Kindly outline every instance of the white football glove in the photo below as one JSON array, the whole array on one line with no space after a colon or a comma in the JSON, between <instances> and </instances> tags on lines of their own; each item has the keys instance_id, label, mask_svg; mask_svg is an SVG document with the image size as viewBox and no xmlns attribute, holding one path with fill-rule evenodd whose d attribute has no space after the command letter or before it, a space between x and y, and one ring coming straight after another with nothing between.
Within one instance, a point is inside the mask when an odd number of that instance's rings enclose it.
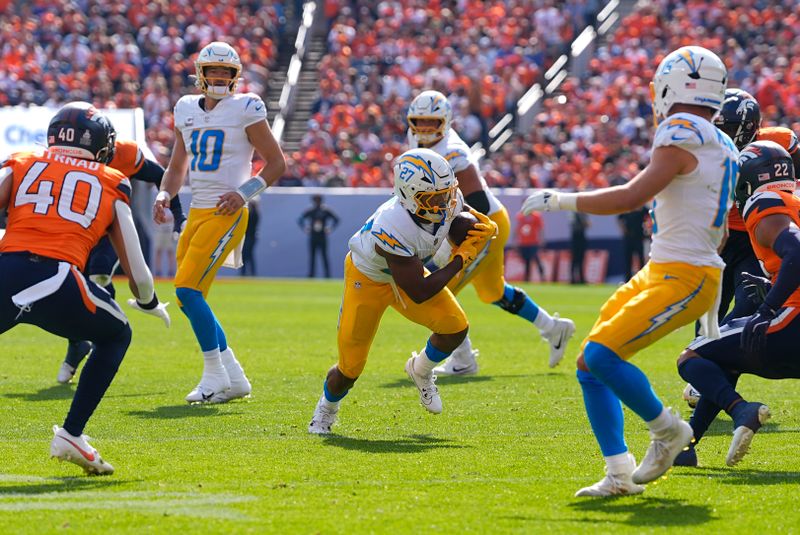
<instances>
[{"instance_id":1,"label":"white football glove","mask_svg":"<svg viewBox=\"0 0 800 535\"><path fill-rule=\"evenodd\" d=\"M141 306L141 304L136 301L136 299L131 298L127 300L128 305L137 310L146 314L154 316L162 320L167 328L169 328L171 324L171 319L169 314L166 309L169 303L163 303L159 302L157 306L151 309L146 309Z\"/></svg>"},{"instance_id":2,"label":"white football glove","mask_svg":"<svg viewBox=\"0 0 800 535\"><path fill-rule=\"evenodd\" d=\"M562 209L559 200L560 194L558 191L549 189L542 189L536 191L525 200L522 207L522 213L527 215L535 211L557 211Z\"/></svg>"}]
</instances>

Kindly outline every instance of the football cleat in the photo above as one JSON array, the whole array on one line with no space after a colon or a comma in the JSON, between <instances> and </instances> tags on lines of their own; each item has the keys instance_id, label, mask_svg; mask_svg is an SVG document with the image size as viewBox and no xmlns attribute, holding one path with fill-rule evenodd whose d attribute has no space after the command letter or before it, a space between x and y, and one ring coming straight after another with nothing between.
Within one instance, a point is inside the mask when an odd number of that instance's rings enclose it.
<instances>
[{"instance_id":1,"label":"football cleat","mask_svg":"<svg viewBox=\"0 0 800 535\"><path fill-rule=\"evenodd\" d=\"M745 456L748 451L753 438L755 434L760 428L771 416L770 410L767 406L757 402L748 402L745 413L734 421L735 428L730 447L726 457L726 464L729 466L735 466Z\"/></svg>"},{"instance_id":2,"label":"football cleat","mask_svg":"<svg viewBox=\"0 0 800 535\"><path fill-rule=\"evenodd\" d=\"M229 376L231 385L230 389L215 396L216 402L220 403L249 396L252 390L251 385L245 374L243 369L233 354L232 350L229 348L221 353L221 358L223 365Z\"/></svg>"},{"instance_id":3,"label":"football cleat","mask_svg":"<svg viewBox=\"0 0 800 535\"><path fill-rule=\"evenodd\" d=\"M690 447L684 449L678 454L673 462L673 466L692 467L698 467L698 461L696 452L695 448L690 446Z\"/></svg>"},{"instance_id":4,"label":"football cleat","mask_svg":"<svg viewBox=\"0 0 800 535\"><path fill-rule=\"evenodd\" d=\"M317 404L314 414L308 428L308 432L311 434L322 435L330 434L332 426L336 421L338 410L338 408L331 410L331 408L324 406L321 398Z\"/></svg>"},{"instance_id":5,"label":"football cleat","mask_svg":"<svg viewBox=\"0 0 800 535\"><path fill-rule=\"evenodd\" d=\"M75 374L77 369L66 362L62 362L57 375L57 382L61 384L66 384L70 383L73 378Z\"/></svg>"},{"instance_id":6,"label":"football cleat","mask_svg":"<svg viewBox=\"0 0 800 535\"><path fill-rule=\"evenodd\" d=\"M575 497L605 497L619 495L627 495L640 494L644 492L645 487L634 483L631 475L636 466L636 462L634 456L629 453L628 458L629 462L627 467L618 473L611 473L606 467L606 475L603 479L591 486L580 489L575 493Z\"/></svg>"},{"instance_id":7,"label":"football cleat","mask_svg":"<svg viewBox=\"0 0 800 535\"><path fill-rule=\"evenodd\" d=\"M644 484L659 478L671 468L675 459L680 452L689 445L693 437L693 431L690 425L681 419L675 413L670 413L673 420L669 427L657 435L651 431L651 441L642 463L635 469L632 475L632 482L639 484Z\"/></svg>"},{"instance_id":8,"label":"football cleat","mask_svg":"<svg viewBox=\"0 0 800 535\"><path fill-rule=\"evenodd\" d=\"M555 323L549 331L540 334L550 345L550 350L549 367L553 368L558 365L564 356L568 342L575 332L575 325L572 320L565 318L560 318L557 312L552 316Z\"/></svg>"},{"instance_id":9,"label":"football cleat","mask_svg":"<svg viewBox=\"0 0 800 535\"><path fill-rule=\"evenodd\" d=\"M108 475L113 474L114 470L113 466L103 460L97 450L88 443L89 437L85 435L77 437L72 435L62 428L56 425L53 427L54 437L50 446L50 451L51 457L58 458L59 460L71 462L83 468L86 474L93 475Z\"/></svg>"},{"instance_id":10,"label":"football cleat","mask_svg":"<svg viewBox=\"0 0 800 535\"><path fill-rule=\"evenodd\" d=\"M227 372L223 371L222 373L204 373L199 384L186 396L185 400L190 403L221 403L228 400L222 397L231 387L231 382Z\"/></svg>"},{"instance_id":11,"label":"football cleat","mask_svg":"<svg viewBox=\"0 0 800 535\"><path fill-rule=\"evenodd\" d=\"M687 384L682 394L683 399L685 400L690 408L695 408L700 399L701 395L691 384L687 383Z\"/></svg>"},{"instance_id":12,"label":"football cleat","mask_svg":"<svg viewBox=\"0 0 800 535\"><path fill-rule=\"evenodd\" d=\"M432 372L425 376L417 374L414 368L414 361L418 354L412 351L412 355L408 360L405 366L405 371L414 383L419 391L420 402L425 409L434 414L440 414L442 411L442 403L435 383L436 377Z\"/></svg>"},{"instance_id":13,"label":"football cleat","mask_svg":"<svg viewBox=\"0 0 800 535\"><path fill-rule=\"evenodd\" d=\"M456 355L455 352L440 366L434 368L433 372L437 375L447 376L464 375L473 375L477 374L479 367L476 358L479 354L479 350L473 348L469 353Z\"/></svg>"}]
</instances>

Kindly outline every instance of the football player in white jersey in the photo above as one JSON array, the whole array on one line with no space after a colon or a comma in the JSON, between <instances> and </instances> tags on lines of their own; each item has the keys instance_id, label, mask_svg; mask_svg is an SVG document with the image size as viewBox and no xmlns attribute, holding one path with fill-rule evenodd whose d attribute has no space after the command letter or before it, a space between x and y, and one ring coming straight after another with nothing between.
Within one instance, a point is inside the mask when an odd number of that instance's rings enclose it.
<instances>
[{"instance_id":1,"label":"football player in white jersey","mask_svg":"<svg viewBox=\"0 0 800 535\"><path fill-rule=\"evenodd\" d=\"M205 300L211 284L227 256L241 246L248 220L247 204L281 176L286 166L284 156L266 121L266 107L261 98L253 93L235 93L242 67L238 54L229 44L214 41L201 50L196 61L196 84L202 94L183 96L177 103L174 110L175 138L171 159L163 177L161 188L154 205L154 221L163 224L170 199L177 195L188 172L191 182L192 200L187 222L177 247L176 293L181 309L189 319L204 357L204 368L200 382L186 397L186 401L218 403L249 395L251 386L227 342L224 331ZM250 176L254 148L266 163L257 176Z\"/></svg>"},{"instance_id":2,"label":"football player in white jersey","mask_svg":"<svg viewBox=\"0 0 800 535\"><path fill-rule=\"evenodd\" d=\"M722 106L727 82L726 66L714 53L699 46L687 46L668 54L659 65L651 85L657 127L650 164L627 184L588 192L566 193L550 190L538 190L525 201L522 212L564 210L601 214L626 213L655 198L653 232L650 260L627 284L619 288L600 310L600 315L585 342L577 363L577 376L583 392L587 414L607 465L607 476L594 485L579 490L576 496L601 496L642 493L643 484L658 478L671 467L674 459L693 437L691 427L660 402L642 371L627 361L635 353L682 326L701 318L701 332L719 337L716 314L723 263L717 252L725 231L725 223L737 177L737 150L732 140L711 123ZM624 440L621 401L646 422L650 430L651 442L644 459L638 467Z\"/></svg>"},{"instance_id":3,"label":"football player in white jersey","mask_svg":"<svg viewBox=\"0 0 800 535\"><path fill-rule=\"evenodd\" d=\"M444 157L453 169L466 203L487 216L498 225L498 235L465 272L463 277L452 280L448 287L456 295L469 284L473 285L479 298L485 303L493 304L534 324L550 346L549 367L555 367L563 357L568 342L576 328L571 320L559 318L557 313L552 316L535 302L521 289L506 283L504 276L504 250L510 234L510 220L506 209L492 193L481 174L468 146L451 127L452 117L451 107L445 96L437 91L427 90L414 97L407 113L409 146L429 148ZM473 349L468 335L462 344L443 365L433 370L440 375L459 375L474 374L478 372L477 350Z\"/></svg>"},{"instance_id":4,"label":"football player in white jersey","mask_svg":"<svg viewBox=\"0 0 800 535\"><path fill-rule=\"evenodd\" d=\"M445 159L429 149L412 149L399 156L393 167L395 196L379 207L349 242L350 251L345 260L345 286L338 326L338 363L330 369L308 430L314 434L329 434L336 419L340 403L363 371L371 344L386 308L390 306L412 321L433 331L424 349L407 360L405 370L419 390L420 402L426 410L436 415L443 410L432 369L461 344L468 331L467 319L462 309L446 285L474 260L479 252L496 233L496 225L484 215L473 211L479 221L463 242L456 247L453 258L446 266L432 274L426 272L424 265L447 239L453 217L465 208L452 169Z\"/></svg>"}]
</instances>

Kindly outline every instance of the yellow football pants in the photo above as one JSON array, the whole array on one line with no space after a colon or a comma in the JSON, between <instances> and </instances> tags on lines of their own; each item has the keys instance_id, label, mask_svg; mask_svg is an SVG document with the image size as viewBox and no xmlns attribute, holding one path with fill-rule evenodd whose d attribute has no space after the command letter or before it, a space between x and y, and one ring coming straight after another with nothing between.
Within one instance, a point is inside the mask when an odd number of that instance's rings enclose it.
<instances>
[{"instance_id":1,"label":"yellow football pants","mask_svg":"<svg viewBox=\"0 0 800 535\"><path fill-rule=\"evenodd\" d=\"M349 252L345 260L344 294L340 311L338 330L338 349L339 355L338 368L348 378L355 379L360 376L366 364L370 347L378 328L381 318L387 307L391 306L410 321L426 327L436 334L454 334L462 331L468 327L466 315L452 293L446 287L424 303L414 303L402 289L397 288L397 297L391 284L374 282L359 271L353 263Z\"/></svg>"},{"instance_id":2,"label":"yellow football pants","mask_svg":"<svg viewBox=\"0 0 800 535\"><path fill-rule=\"evenodd\" d=\"M244 237L248 222L248 209L244 207L232 215L215 215L216 208L202 209L191 208L189 212L185 229L182 233L177 246L177 270L174 282L176 288L191 288L202 292L203 296L207 296L210 286L228 254L236 248Z\"/></svg>"},{"instance_id":3,"label":"yellow football pants","mask_svg":"<svg viewBox=\"0 0 800 535\"><path fill-rule=\"evenodd\" d=\"M720 268L705 266L695 266L683 263L660 263L648 262L629 282L618 289L601 308L600 315L587 338L583 341L582 348L590 341L606 346L622 358L627 359L640 350L652 344L673 331L698 319L714 304L721 275Z\"/></svg>"}]
</instances>

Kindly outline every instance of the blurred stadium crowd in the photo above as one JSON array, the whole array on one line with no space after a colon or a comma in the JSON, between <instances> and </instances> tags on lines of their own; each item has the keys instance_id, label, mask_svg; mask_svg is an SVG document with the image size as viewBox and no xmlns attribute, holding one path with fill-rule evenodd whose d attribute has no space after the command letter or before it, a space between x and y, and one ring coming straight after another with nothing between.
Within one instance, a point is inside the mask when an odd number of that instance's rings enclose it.
<instances>
[{"instance_id":1,"label":"blurred stadium crowd","mask_svg":"<svg viewBox=\"0 0 800 535\"><path fill-rule=\"evenodd\" d=\"M389 161L405 147L405 110L416 92L430 87L448 95L454 110L454 126L469 144L488 141L487 131L503 116L516 108L516 102L568 48L581 29L593 23L604 3L600 0L324 0L328 51L319 64L319 91L301 148L287 156L290 165L281 185L389 186ZM744 88L759 100L765 125L784 125L800 132L800 13L796 0L653 0L641 2L608 39L600 42L584 76L567 78L558 90L546 97L529 133L516 136L482 160L482 169L490 185L501 187L554 186L568 188L590 188L631 178L646 159L652 126L648 84L663 52L692 43L715 50L729 65L730 86ZM30 104L55 105L74 99L89 100L102 107L143 107L151 150L165 162L172 143L172 106L181 95L192 91L193 54L212 39L225 39L238 49L245 67L241 89L264 94L286 24L282 3L238 0L198 3L187 0L31 0L24 2L0 2L0 105Z\"/></svg>"}]
</instances>

